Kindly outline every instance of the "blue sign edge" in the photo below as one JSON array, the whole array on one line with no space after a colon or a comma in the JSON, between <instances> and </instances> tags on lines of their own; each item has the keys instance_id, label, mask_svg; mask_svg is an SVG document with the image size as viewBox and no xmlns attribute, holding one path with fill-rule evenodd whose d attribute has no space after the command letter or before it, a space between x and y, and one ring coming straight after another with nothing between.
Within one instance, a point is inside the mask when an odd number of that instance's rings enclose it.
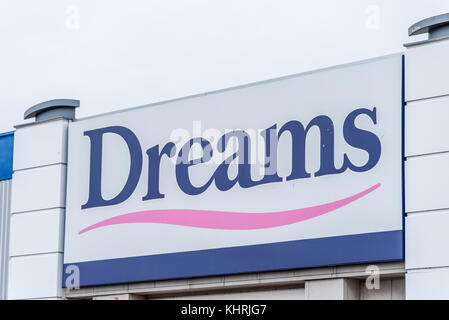
<instances>
[{"instance_id":1,"label":"blue sign edge","mask_svg":"<svg viewBox=\"0 0 449 320\"><path fill-rule=\"evenodd\" d=\"M401 110L401 161L402 187L401 191L402 195L402 240L403 254L401 260L405 260L405 228L406 210L405 205L406 207L405 192L405 162L407 159L405 155L405 109L407 104L405 94L405 56L403 53L401 56L401 64L402 68L401 73L401 78L402 83L401 88L402 89L401 96L402 101Z\"/></svg>"},{"instance_id":2,"label":"blue sign edge","mask_svg":"<svg viewBox=\"0 0 449 320\"><path fill-rule=\"evenodd\" d=\"M243 273L342 265L394 261L403 260L403 230L390 231L340 236L243 246L143 256L92 261L64 264L63 287L66 287L66 279L73 273L66 270L70 266L69 270L73 270L73 266L79 267L80 287L170 279Z\"/></svg>"},{"instance_id":3,"label":"blue sign edge","mask_svg":"<svg viewBox=\"0 0 449 320\"><path fill-rule=\"evenodd\" d=\"M0 180L8 180L12 178L13 172L13 158L14 136L14 131L9 131L11 132L0 133Z\"/></svg>"}]
</instances>

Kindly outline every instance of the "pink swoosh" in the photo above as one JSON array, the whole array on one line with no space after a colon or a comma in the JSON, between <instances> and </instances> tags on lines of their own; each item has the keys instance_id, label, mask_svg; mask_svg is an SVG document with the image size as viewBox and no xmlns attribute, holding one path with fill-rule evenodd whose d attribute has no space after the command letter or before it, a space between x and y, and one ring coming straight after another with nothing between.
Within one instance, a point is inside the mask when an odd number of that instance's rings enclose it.
<instances>
[{"instance_id":1,"label":"pink swoosh","mask_svg":"<svg viewBox=\"0 0 449 320\"><path fill-rule=\"evenodd\" d=\"M344 199L324 204L306 208L278 212L256 213L225 212L221 211L176 209L172 210L153 210L130 213L107 219L90 226L80 231L79 234L98 228L117 224L138 223L157 223L213 229L234 230L245 230L269 228L287 225L313 218L335 210L351 203L365 196L380 187L382 183L379 183L361 192Z\"/></svg>"}]
</instances>

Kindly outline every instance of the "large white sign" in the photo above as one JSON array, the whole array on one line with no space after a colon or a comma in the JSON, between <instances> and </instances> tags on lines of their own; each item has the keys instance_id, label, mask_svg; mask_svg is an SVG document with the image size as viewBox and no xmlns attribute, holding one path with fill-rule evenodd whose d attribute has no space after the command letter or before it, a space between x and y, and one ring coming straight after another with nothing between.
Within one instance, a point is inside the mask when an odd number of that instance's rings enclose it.
<instances>
[{"instance_id":1,"label":"large white sign","mask_svg":"<svg viewBox=\"0 0 449 320\"><path fill-rule=\"evenodd\" d=\"M74 264L79 268L81 286L113 283L343 264L402 259L403 202L402 197L402 55L394 55L376 59L132 109L74 121L69 128L69 145L64 263L64 275L68 279Z\"/></svg>"}]
</instances>

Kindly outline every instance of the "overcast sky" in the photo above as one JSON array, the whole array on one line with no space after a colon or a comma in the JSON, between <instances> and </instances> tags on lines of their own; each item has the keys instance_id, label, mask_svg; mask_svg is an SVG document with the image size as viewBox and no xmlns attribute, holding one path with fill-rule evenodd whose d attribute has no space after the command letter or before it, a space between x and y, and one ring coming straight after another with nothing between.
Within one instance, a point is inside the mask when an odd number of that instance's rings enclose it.
<instances>
[{"instance_id":1,"label":"overcast sky","mask_svg":"<svg viewBox=\"0 0 449 320\"><path fill-rule=\"evenodd\" d=\"M23 123L23 112L32 105L54 98L73 98L82 100L76 116L82 117L271 78L402 51L404 43L413 40L407 37L407 30L410 25L426 17L449 12L449 1L435 0L294 0L141 0L0 0L0 132L13 130L13 125Z\"/></svg>"}]
</instances>

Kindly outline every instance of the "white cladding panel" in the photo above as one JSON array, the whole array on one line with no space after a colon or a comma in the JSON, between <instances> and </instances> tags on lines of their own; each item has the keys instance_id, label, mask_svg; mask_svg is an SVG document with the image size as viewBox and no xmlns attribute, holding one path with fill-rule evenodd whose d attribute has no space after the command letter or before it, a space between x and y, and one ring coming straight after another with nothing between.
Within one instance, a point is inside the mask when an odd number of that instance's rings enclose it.
<instances>
[{"instance_id":1,"label":"white cladding panel","mask_svg":"<svg viewBox=\"0 0 449 320\"><path fill-rule=\"evenodd\" d=\"M449 224L449 210L441 210L437 211L432 211L423 213L409 214L406 219L406 257L406 268L409 269L435 267L449 266L449 254L447 254L447 245L449 242L449 233L446 231Z\"/></svg>"},{"instance_id":2,"label":"white cladding panel","mask_svg":"<svg viewBox=\"0 0 449 320\"><path fill-rule=\"evenodd\" d=\"M447 170L449 159L449 153L442 153L440 154L435 154L408 158L405 162L405 196L406 204L405 206L406 212L411 212L432 210L449 208L449 198L446 191L449 190L449 170Z\"/></svg>"},{"instance_id":3,"label":"white cladding panel","mask_svg":"<svg viewBox=\"0 0 449 320\"><path fill-rule=\"evenodd\" d=\"M64 214L63 209L50 209L17 214L13 214L11 218L11 223L10 256L55 252L62 252L63 248L63 232Z\"/></svg>"},{"instance_id":4,"label":"white cladding panel","mask_svg":"<svg viewBox=\"0 0 449 320\"><path fill-rule=\"evenodd\" d=\"M449 268L443 268L439 269L408 270L406 274L406 300L435 300L442 299L446 300L449 299Z\"/></svg>"},{"instance_id":5,"label":"white cladding panel","mask_svg":"<svg viewBox=\"0 0 449 320\"><path fill-rule=\"evenodd\" d=\"M405 56L406 109L405 144L407 159L405 167L406 212L408 212L405 223L405 238L406 286L406 299L449 299L449 259L447 253L449 213L449 198L447 194L449 177L448 165L449 161L449 136L447 122L449 115L449 65L447 57L449 56L449 40L431 41L408 47Z\"/></svg>"},{"instance_id":6,"label":"white cladding panel","mask_svg":"<svg viewBox=\"0 0 449 320\"><path fill-rule=\"evenodd\" d=\"M446 62L449 55L449 41L445 41L438 41L418 46L413 46L408 48L405 54L405 69L406 101L421 99L445 95L449 95L449 83L448 79L449 69L449 63Z\"/></svg>"},{"instance_id":7,"label":"white cladding panel","mask_svg":"<svg viewBox=\"0 0 449 320\"><path fill-rule=\"evenodd\" d=\"M449 151L449 132L448 128L449 110L449 96L438 98L409 102L405 109L405 155L410 156Z\"/></svg>"},{"instance_id":8,"label":"white cladding panel","mask_svg":"<svg viewBox=\"0 0 449 320\"><path fill-rule=\"evenodd\" d=\"M62 278L62 254L58 253L51 254L24 256L10 258L8 286L8 299L21 299L44 298L54 298L62 296L62 290L61 286Z\"/></svg>"},{"instance_id":9,"label":"white cladding panel","mask_svg":"<svg viewBox=\"0 0 449 320\"><path fill-rule=\"evenodd\" d=\"M14 171L18 170L37 167L52 164L63 163L67 163L67 120L60 119L37 124L20 127L15 133L14 158Z\"/></svg>"},{"instance_id":10,"label":"white cladding panel","mask_svg":"<svg viewBox=\"0 0 449 320\"><path fill-rule=\"evenodd\" d=\"M38 210L52 208L60 208L65 206L65 193L64 186L66 182L66 165L51 165L32 169L16 171L12 183L11 213L15 213L33 210Z\"/></svg>"}]
</instances>

